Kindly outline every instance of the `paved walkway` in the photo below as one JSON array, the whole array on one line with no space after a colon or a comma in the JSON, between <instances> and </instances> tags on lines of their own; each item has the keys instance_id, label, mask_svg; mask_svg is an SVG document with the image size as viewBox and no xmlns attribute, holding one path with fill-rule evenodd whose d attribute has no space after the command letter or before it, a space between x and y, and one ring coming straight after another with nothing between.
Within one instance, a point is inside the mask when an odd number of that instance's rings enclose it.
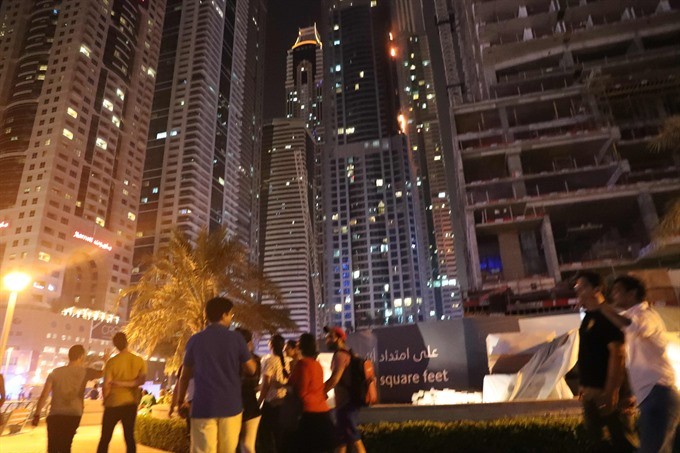
<instances>
[{"instance_id":1,"label":"paved walkway","mask_svg":"<svg viewBox=\"0 0 680 453\"><path fill-rule=\"evenodd\" d=\"M0 453L44 453L47 448L47 439L45 423L42 419L41 424L36 429L29 426L24 428L21 433L14 435L5 435L0 437ZM101 427L94 425L79 427L72 446L72 452L77 453L94 453L97 447L100 435ZM114 433L109 449L109 453L125 453L125 445L122 431L122 427L119 423ZM137 444L137 453L163 453L162 451Z\"/></svg>"}]
</instances>

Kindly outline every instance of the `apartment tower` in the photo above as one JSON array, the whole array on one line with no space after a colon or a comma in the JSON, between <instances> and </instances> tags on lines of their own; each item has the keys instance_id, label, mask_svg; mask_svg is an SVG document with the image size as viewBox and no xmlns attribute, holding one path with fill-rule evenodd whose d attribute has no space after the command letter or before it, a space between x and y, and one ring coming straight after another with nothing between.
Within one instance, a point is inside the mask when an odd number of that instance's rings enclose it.
<instances>
[{"instance_id":1,"label":"apartment tower","mask_svg":"<svg viewBox=\"0 0 680 453\"><path fill-rule=\"evenodd\" d=\"M458 283L452 214L450 202L451 193L447 184L443 155L443 147L435 88L433 68L430 56L429 41L420 2L404 0L392 0L392 24L390 39L396 61L399 87L400 112L398 117L409 140L410 149L417 171L416 190L425 207L422 212L425 216L424 222L427 228L428 248L431 272L428 284L432 287L438 319L448 319L462 316L463 312L460 288Z\"/></svg>"},{"instance_id":2,"label":"apartment tower","mask_svg":"<svg viewBox=\"0 0 680 453\"><path fill-rule=\"evenodd\" d=\"M301 333L317 331L317 305L322 303L321 286L314 213L314 176L316 143L304 119L273 119L263 130L262 171L262 182L260 196L261 218L263 222L260 232L260 256L263 272L280 289L283 304L290 311L291 319L297 324L297 330L286 334L296 339ZM263 300L265 304L273 301Z\"/></svg>"},{"instance_id":3,"label":"apartment tower","mask_svg":"<svg viewBox=\"0 0 680 453\"><path fill-rule=\"evenodd\" d=\"M245 1L219 0L208 2L169 0L167 10L151 122L148 135L148 150L144 169L135 257L136 272L143 259L161 249L176 227L193 239L203 227L212 230L223 227L248 247L255 246L257 235L257 168L259 162L263 65L262 52L266 11L264 2L256 0Z\"/></svg>"},{"instance_id":4,"label":"apartment tower","mask_svg":"<svg viewBox=\"0 0 680 453\"><path fill-rule=\"evenodd\" d=\"M326 136L323 155L324 211L324 274L326 302L332 322L350 329L389 324L421 321L436 316L430 290L427 285L429 269L426 235L422 223L421 205L416 189L416 170L408 149L408 141L398 125L399 102L396 68L397 60L391 50L389 39L390 25L390 8L388 2L335 0L325 2L324 62L326 79L324 83L324 120Z\"/></svg>"},{"instance_id":5,"label":"apartment tower","mask_svg":"<svg viewBox=\"0 0 680 453\"><path fill-rule=\"evenodd\" d=\"M96 310L115 311L118 293L129 284L148 127L166 1L114 0L104 2L96 0L3 0L0 7L0 165L2 172L0 191L0 266L3 273L13 270L28 272L32 279L31 285L19 297L19 307L59 309L72 306Z\"/></svg>"}]
</instances>

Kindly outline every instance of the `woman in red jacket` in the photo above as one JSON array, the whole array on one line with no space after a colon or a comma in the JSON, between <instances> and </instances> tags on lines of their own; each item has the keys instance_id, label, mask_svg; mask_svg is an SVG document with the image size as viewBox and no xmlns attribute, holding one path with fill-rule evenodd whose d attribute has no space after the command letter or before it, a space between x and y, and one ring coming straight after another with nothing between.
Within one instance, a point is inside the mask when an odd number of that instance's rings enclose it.
<instances>
[{"instance_id":1,"label":"woman in red jacket","mask_svg":"<svg viewBox=\"0 0 680 453\"><path fill-rule=\"evenodd\" d=\"M296 365L290 377L289 382L302 403L302 413L297 434L297 446L296 451L307 453L319 453L332 451L335 445L333 425L330 414L330 409L326 401L327 397L324 388L323 370L316 358L318 354L316 340L313 335L306 333L299 338L299 347L302 357Z\"/></svg>"}]
</instances>

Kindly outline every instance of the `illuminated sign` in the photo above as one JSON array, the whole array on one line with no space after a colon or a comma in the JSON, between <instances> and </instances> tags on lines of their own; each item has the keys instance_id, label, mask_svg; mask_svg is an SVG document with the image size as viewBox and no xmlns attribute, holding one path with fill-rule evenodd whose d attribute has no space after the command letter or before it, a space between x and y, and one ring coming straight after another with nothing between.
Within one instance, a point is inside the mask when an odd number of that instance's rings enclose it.
<instances>
[{"instance_id":1,"label":"illuminated sign","mask_svg":"<svg viewBox=\"0 0 680 453\"><path fill-rule=\"evenodd\" d=\"M100 321L110 324L118 324L120 321L120 317L114 314L102 311L72 306L64 309L60 312L64 316L68 316L87 320Z\"/></svg>"},{"instance_id":2,"label":"illuminated sign","mask_svg":"<svg viewBox=\"0 0 680 453\"><path fill-rule=\"evenodd\" d=\"M0 221L0 229L4 229L9 227L9 222L4 221Z\"/></svg>"},{"instance_id":3,"label":"illuminated sign","mask_svg":"<svg viewBox=\"0 0 680 453\"><path fill-rule=\"evenodd\" d=\"M104 250L108 251L112 251L112 246L99 240L92 237L79 232L80 231L75 231L73 235L74 238L88 242Z\"/></svg>"}]
</instances>

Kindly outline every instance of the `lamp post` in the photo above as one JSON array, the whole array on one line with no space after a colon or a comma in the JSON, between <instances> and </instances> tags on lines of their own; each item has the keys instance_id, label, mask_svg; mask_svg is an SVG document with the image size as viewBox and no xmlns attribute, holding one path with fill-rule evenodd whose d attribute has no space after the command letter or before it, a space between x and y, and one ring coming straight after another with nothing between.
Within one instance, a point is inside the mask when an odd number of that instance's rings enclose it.
<instances>
[{"instance_id":1,"label":"lamp post","mask_svg":"<svg viewBox=\"0 0 680 453\"><path fill-rule=\"evenodd\" d=\"M0 338L0 361L4 358L14 313L18 293L24 290L30 282L30 276L21 272L13 272L6 275L3 279L3 286L10 291L10 294L5 315L2 331Z\"/></svg>"}]
</instances>

